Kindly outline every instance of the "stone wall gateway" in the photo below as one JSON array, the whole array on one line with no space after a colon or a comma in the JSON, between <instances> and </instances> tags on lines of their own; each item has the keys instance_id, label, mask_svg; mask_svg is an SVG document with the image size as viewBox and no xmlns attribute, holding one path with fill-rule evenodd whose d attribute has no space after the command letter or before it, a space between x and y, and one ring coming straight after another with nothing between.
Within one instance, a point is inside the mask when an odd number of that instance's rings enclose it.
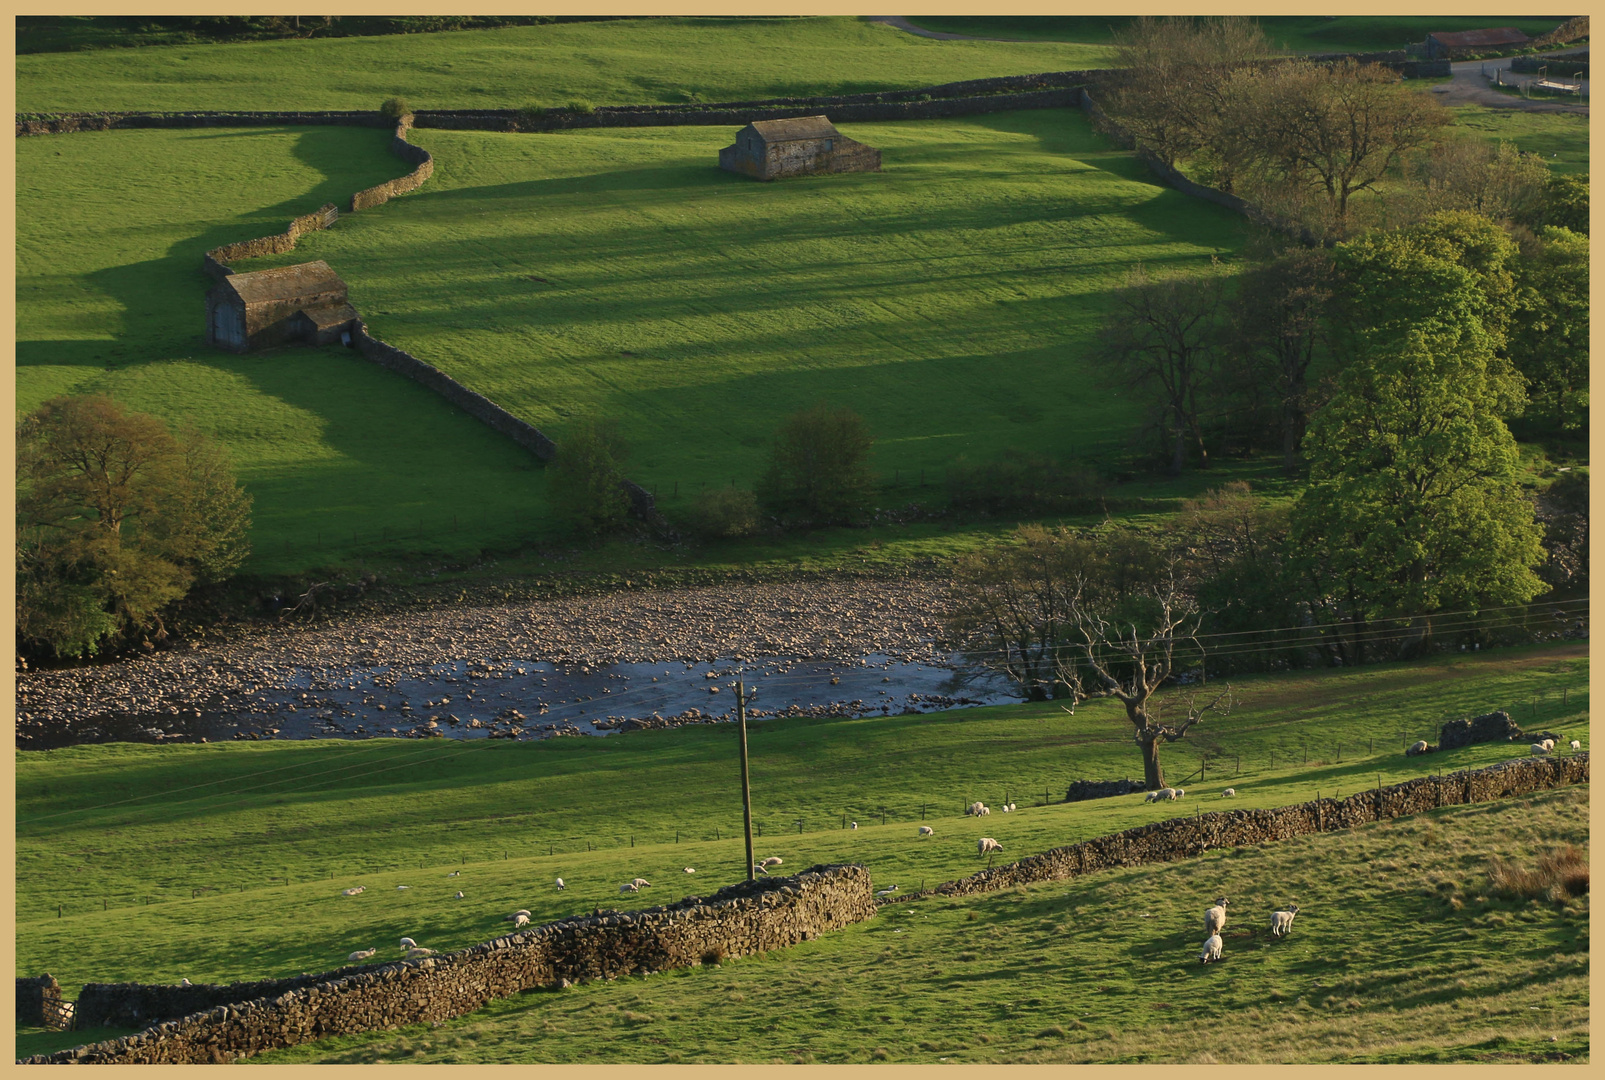
<instances>
[{"instance_id":1,"label":"stone wall gateway","mask_svg":"<svg viewBox=\"0 0 1605 1080\"><path fill-rule=\"evenodd\" d=\"M154 987L137 984L89 984L79 1000L81 1024L158 1023L119 1039L20 1060L22 1064L216 1063L338 1034L394 1028L404 1024L445 1020L475 1011L491 1000L532 988L666 970L702 963L704 956L737 957L788 946L872 917L876 909L868 870L858 865L817 865L790 877L741 882L708 896L634 912L605 911L531 928L440 957L340 969L319 975L231 986Z\"/></svg>"}]
</instances>

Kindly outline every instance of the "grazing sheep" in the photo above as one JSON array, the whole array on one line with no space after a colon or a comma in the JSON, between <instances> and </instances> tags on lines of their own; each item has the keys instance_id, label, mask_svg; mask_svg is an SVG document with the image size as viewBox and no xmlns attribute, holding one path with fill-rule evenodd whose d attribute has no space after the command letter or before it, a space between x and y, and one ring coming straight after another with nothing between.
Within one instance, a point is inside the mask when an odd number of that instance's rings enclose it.
<instances>
[{"instance_id":1,"label":"grazing sheep","mask_svg":"<svg viewBox=\"0 0 1605 1080\"><path fill-rule=\"evenodd\" d=\"M1546 738L1541 741L1543 746L1549 751L1553 751L1556 744L1554 739Z\"/></svg>"},{"instance_id":2,"label":"grazing sheep","mask_svg":"<svg viewBox=\"0 0 1605 1080\"><path fill-rule=\"evenodd\" d=\"M522 916L527 920L531 914L528 909L520 909L505 917L503 921L517 921L518 916Z\"/></svg>"},{"instance_id":3,"label":"grazing sheep","mask_svg":"<svg viewBox=\"0 0 1605 1080\"><path fill-rule=\"evenodd\" d=\"M983 803L979 801L971 804L966 810L966 815L971 816L984 816L990 814L990 809Z\"/></svg>"},{"instance_id":4,"label":"grazing sheep","mask_svg":"<svg viewBox=\"0 0 1605 1080\"><path fill-rule=\"evenodd\" d=\"M858 827L858 823L854 820L850 825L851 830L856 830Z\"/></svg>"},{"instance_id":5,"label":"grazing sheep","mask_svg":"<svg viewBox=\"0 0 1605 1080\"><path fill-rule=\"evenodd\" d=\"M561 877L557 877L555 883L556 889L562 890L566 888L564 881Z\"/></svg>"},{"instance_id":6,"label":"grazing sheep","mask_svg":"<svg viewBox=\"0 0 1605 1080\"><path fill-rule=\"evenodd\" d=\"M619 888L620 893L635 893L639 891L639 886L638 886L632 882L622 884Z\"/></svg>"},{"instance_id":7,"label":"grazing sheep","mask_svg":"<svg viewBox=\"0 0 1605 1080\"><path fill-rule=\"evenodd\" d=\"M1199 958L1201 963L1207 963L1211 961L1217 961L1221 960L1222 944L1222 939L1218 933L1213 933L1203 942L1203 949Z\"/></svg>"},{"instance_id":8,"label":"grazing sheep","mask_svg":"<svg viewBox=\"0 0 1605 1080\"><path fill-rule=\"evenodd\" d=\"M934 834L933 827L921 825L918 830L918 836L922 837L933 836Z\"/></svg>"},{"instance_id":9,"label":"grazing sheep","mask_svg":"<svg viewBox=\"0 0 1605 1080\"><path fill-rule=\"evenodd\" d=\"M1224 789L1221 795L1222 798L1230 798L1236 796L1235 788L1228 788Z\"/></svg>"},{"instance_id":10,"label":"grazing sheep","mask_svg":"<svg viewBox=\"0 0 1605 1080\"><path fill-rule=\"evenodd\" d=\"M374 947L369 949L352 952L348 957L348 962L354 963L363 961L372 957L378 952Z\"/></svg>"},{"instance_id":11,"label":"grazing sheep","mask_svg":"<svg viewBox=\"0 0 1605 1080\"><path fill-rule=\"evenodd\" d=\"M1429 750L1429 744L1424 740L1419 740L1406 750L1407 756L1413 756L1425 753Z\"/></svg>"},{"instance_id":12,"label":"grazing sheep","mask_svg":"<svg viewBox=\"0 0 1605 1080\"><path fill-rule=\"evenodd\" d=\"M631 882L639 888L644 887L649 887L652 883L641 877L637 877Z\"/></svg>"},{"instance_id":13,"label":"grazing sheep","mask_svg":"<svg viewBox=\"0 0 1605 1080\"><path fill-rule=\"evenodd\" d=\"M895 885L890 887L876 892L875 895L878 897L886 897L891 895L898 890L899 886Z\"/></svg>"},{"instance_id":14,"label":"grazing sheep","mask_svg":"<svg viewBox=\"0 0 1605 1080\"><path fill-rule=\"evenodd\" d=\"M1185 789L1176 788L1171 798L1174 799L1179 799L1185 796L1186 792Z\"/></svg>"},{"instance_id":15,"label":"grazing sheep","mask_svg":"<svg viewBox=\"0 0 1605 1080\"><path fill-rule=\"evenodd\" d=\"M1580 750L1580 741L1575 739L1570 741L1570 749L1574 751Z\"/></svg>"},{"instance_id":16,"label":"grazing sheep","mask_svg":"<svg viewBox=\"0 0 1605 1080\"><path fill-rule=\"evenodd\" d=\"M348 888L342 891L342 895L347 896L353 896L361 894L364 890L364 887L356 887Z\"/></svg>"},{"instance_id":17,"label":"grazing sheep","mask_svg":"<svg viewBox=\"0 0 1605 1080\"><path fill-rule=\"evenodd\" d=\"M1207 935L1217 933L1226 926L1227 916L1226 909L1230 901L1224 897L1216 899L1215 905L1206 910L1204 918L1204 926Z\"/></svg>"},{"instance_id":18,"label":"grazing sheep","mask_svg":"<svg viewBox=\"0 0 1605 1080\"><path fill-rule=\"evenodd\" d=\"M1530 745L1530 754L1534 756L1542 756L1547 755L1552 751L1543 743L1534 743Z\"/></svg>"},{"instance_id":19,"label":"grazing sheep","mask_svg":"<svg viewBox=\"0 0 1605 1080\"><path fill-rule=\"evenodd\" d=\"M1177 789L1170 787L1166 787L1147 793L1145 798L1145 802L1151 802L1165 800L1174 800L1177 796Z\"/></svg>"},{"instance_id":20,"label":"grazing sheep","mask_svg":"<svg viewBox=\"0 0 1605 1080\"><path fill-rule=\"evenodd\" d=\"M1291 904L1284 910L1279 910L1272 913L1270 931L1273 936L1283 936L1289 932L1295 916L1300 909L1297 904Z\"/></svg>"},{"instance_id":21,"label":"grazing sheep","mask_svg":"<svg viewBox=\"0 0 1605 1080\"><path fill-rule=\"evenodd\" d=\"M404 937L400 939L400 948L404 951L418 947L415 941L409 937Z\"/></svg>"},{"instance_id":22,"label":"grazing sheep","mask_svg":"<svg viewBox=\"0 0 1605 1080\"><path fill-rule=\"evenodd\" d=\"M438 955L436 951L431 949L421 947L417 947L408 951L404 958L408 960L419 959Z\"/></svg>"},{"instance_id":23,"label":"grazing sheep","mask_svg":"<svg viewBox=\"0 0 1605 1080\"><path fill-rule=\"evenodd\" d=\"M984 855L993 851L1003 851L1002 845L996 840L990 837L983 837L978 840L978 853Z\"/></svg>"},{"instance_id":24,"label":"grazing sheep","mask_svg":"<svg viewBox=\"0 0 1605 1080\"><path fill-rule=\"evenodd\" d=\"M1015 812L1017 809L1017 805L1011 802L1007 806L1007 812Z\"/></svg>"},{"instance_id":25,"label":"grazing sheep","mask_svg":"<svg viewBox=\"0 0 1605 1080\"><path fill-rule=\"evenodd\" d=\"M529 916L521 913L514 916L513 920L515 928L520 928L528 924L530 920Z\"/></svg>"}]
</instances>

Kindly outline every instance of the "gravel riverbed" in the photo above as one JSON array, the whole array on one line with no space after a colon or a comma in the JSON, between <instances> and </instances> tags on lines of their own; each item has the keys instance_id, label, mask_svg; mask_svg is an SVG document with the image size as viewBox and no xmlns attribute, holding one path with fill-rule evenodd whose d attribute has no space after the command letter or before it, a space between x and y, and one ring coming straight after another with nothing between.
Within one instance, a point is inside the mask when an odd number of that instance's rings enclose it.
<instances>
[{"instance_id":1,"label":"gravel riverbed","mask_svg":"<svg viewBox=\"0 0 1605 1080\"><path fill-rule=\"evenodd\" d=\"M950 657L936 645L946 586L938 580L843 578L803 583L738 583L686 589L622 591L531 602L447 606L381 617L357 615L314 626L274 626L114 663L18 674L18 746L29 750L116 739L153 742L254 738L477 737L538 738L717 720L731 712L728 686L737 673L765 688L752 716L911 712L1012 699L999 687L954 691Z\"/></svg>"}]
</instances>

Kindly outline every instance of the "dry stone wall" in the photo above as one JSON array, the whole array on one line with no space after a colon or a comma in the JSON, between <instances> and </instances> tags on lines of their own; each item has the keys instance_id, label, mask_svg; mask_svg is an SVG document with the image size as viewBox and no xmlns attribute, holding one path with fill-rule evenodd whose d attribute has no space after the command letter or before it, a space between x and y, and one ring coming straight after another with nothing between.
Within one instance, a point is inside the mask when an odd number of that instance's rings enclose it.
<instances>
[{"instance_id":1,"label":"dry stone wall","mask_svg":"<svg viewBox=\"0 0 1605 1080\"><path fill-rule=\"evenodd\" d=\"M61 1000L60 988L55 978L49 973L34 977L16 977L16 1017L18 1026L38 1026L44 1023L46 1018L45 1007L47 1001L57 1002Z\"/></svg>"},{"instance_id":2,"label":"dry stone wall","mask_svg":"<svg viewBox=\"0 0 1605 1080\"><path fill-rule=\"evenodd\" d=\"M1589 756L1583 753L1568 756L1516 759L1483 769L1408 781L1400 784L1359 792L1341 800L1329 798L1273 809L1224 811L1167 820L1052 850L936 887L934 893L952 896L970 895L1033 882L1065 879L1112 868L1186 859L1215 849L1273 842L1315 833L1336 831L1445 806L1489 801L1589 782Z\"/></svg>"},{"instance_id":3,"label":"dry stone wall","mask_svg":"<svg viewBox=\"0 0 1605 1080\"><path fill-rule=\"evenodd\" d=\"M330 227L338 218L338 209L332 203L325 205L316 212L293 219L283 233L221 246L205 253L203 257L203 268L210 276L220 279L233 274L228 264L234 261L266 255L288 253L296 247L299 237L309 232Z\"/></svg>"},{"instance_id":4,"label":"dry stone wall","mask_svg":"<svg viewBox=\"0 0 1605 1080\"><path fill-rule=\"evenodd\" d=\"M226 987L155 987L132 984L85 986L79 1005L81 1023L148 1023L152 1018L170 1016L131 1036L23 1060L21 1064L216 1063L338 1034L393 1028L405 1024L445 1020L477 1010L489 1001L533 988L666 970L701 963L706 956L737 957L790 946L873 916L876 906L867 869L857 865L819 865L794 876L738 883L709 896L636 912L601 912L532 928L440 957L344 969L319 975Z\"/></svg>"},{"instance_id":5,"label":"dry stone wall","mask_svg":"<svg viewBox=\"0 0 1605 1080\"><path fill-rule=\"evenodd\" d=\"M352 196L351 210L355 212L383 204L392 198L415 190L431 177L433 172L433 160L429 152L409 142L406 135L413 119L410 115L403 118L396 126L391 148L395 155L416 165L415 169L407 175L356 193Z\"/></svg>"}]
</instances>

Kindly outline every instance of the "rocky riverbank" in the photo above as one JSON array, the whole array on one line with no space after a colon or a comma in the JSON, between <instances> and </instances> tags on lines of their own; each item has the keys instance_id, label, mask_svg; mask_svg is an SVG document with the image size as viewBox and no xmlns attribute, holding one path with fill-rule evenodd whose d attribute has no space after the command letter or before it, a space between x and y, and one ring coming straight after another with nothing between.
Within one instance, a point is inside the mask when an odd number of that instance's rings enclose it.
<instances>
[{"instance_id":1,"label":"rocky riverbank","mask_svg":"<svg viewBox=\"0 0 1605 1080\"><path fill-rule=\"evenodd\" d=\"M292 716L303 726L293 737L354 737L472 731L490 737L537 737L573 730L579 713L598 731L705 721L726 711L715 678L696 688L709 705L664 718L644 695L637 709L606 698L635 684L668 682L673 665L692 667L756 665L783 684L817 677L817 696L770 706L766 715L859 715L892 710L886 689L853 699L828 668L853 666L861 684L867 666L941 669L948 657L936 644L946 587L936 580L845 578L801 583L740 583L672 590L626 590L532 602L454 605L382 616L358 615L309 628L292 624L242 632L230 639L108 664L18 674L18 746L32 748L123 738L151 741L284 736ZM942 695L928 679L907 684L920 711L980 700ZM575 715L539 719L564 705Z\"/></svg>"}]
</instances>

